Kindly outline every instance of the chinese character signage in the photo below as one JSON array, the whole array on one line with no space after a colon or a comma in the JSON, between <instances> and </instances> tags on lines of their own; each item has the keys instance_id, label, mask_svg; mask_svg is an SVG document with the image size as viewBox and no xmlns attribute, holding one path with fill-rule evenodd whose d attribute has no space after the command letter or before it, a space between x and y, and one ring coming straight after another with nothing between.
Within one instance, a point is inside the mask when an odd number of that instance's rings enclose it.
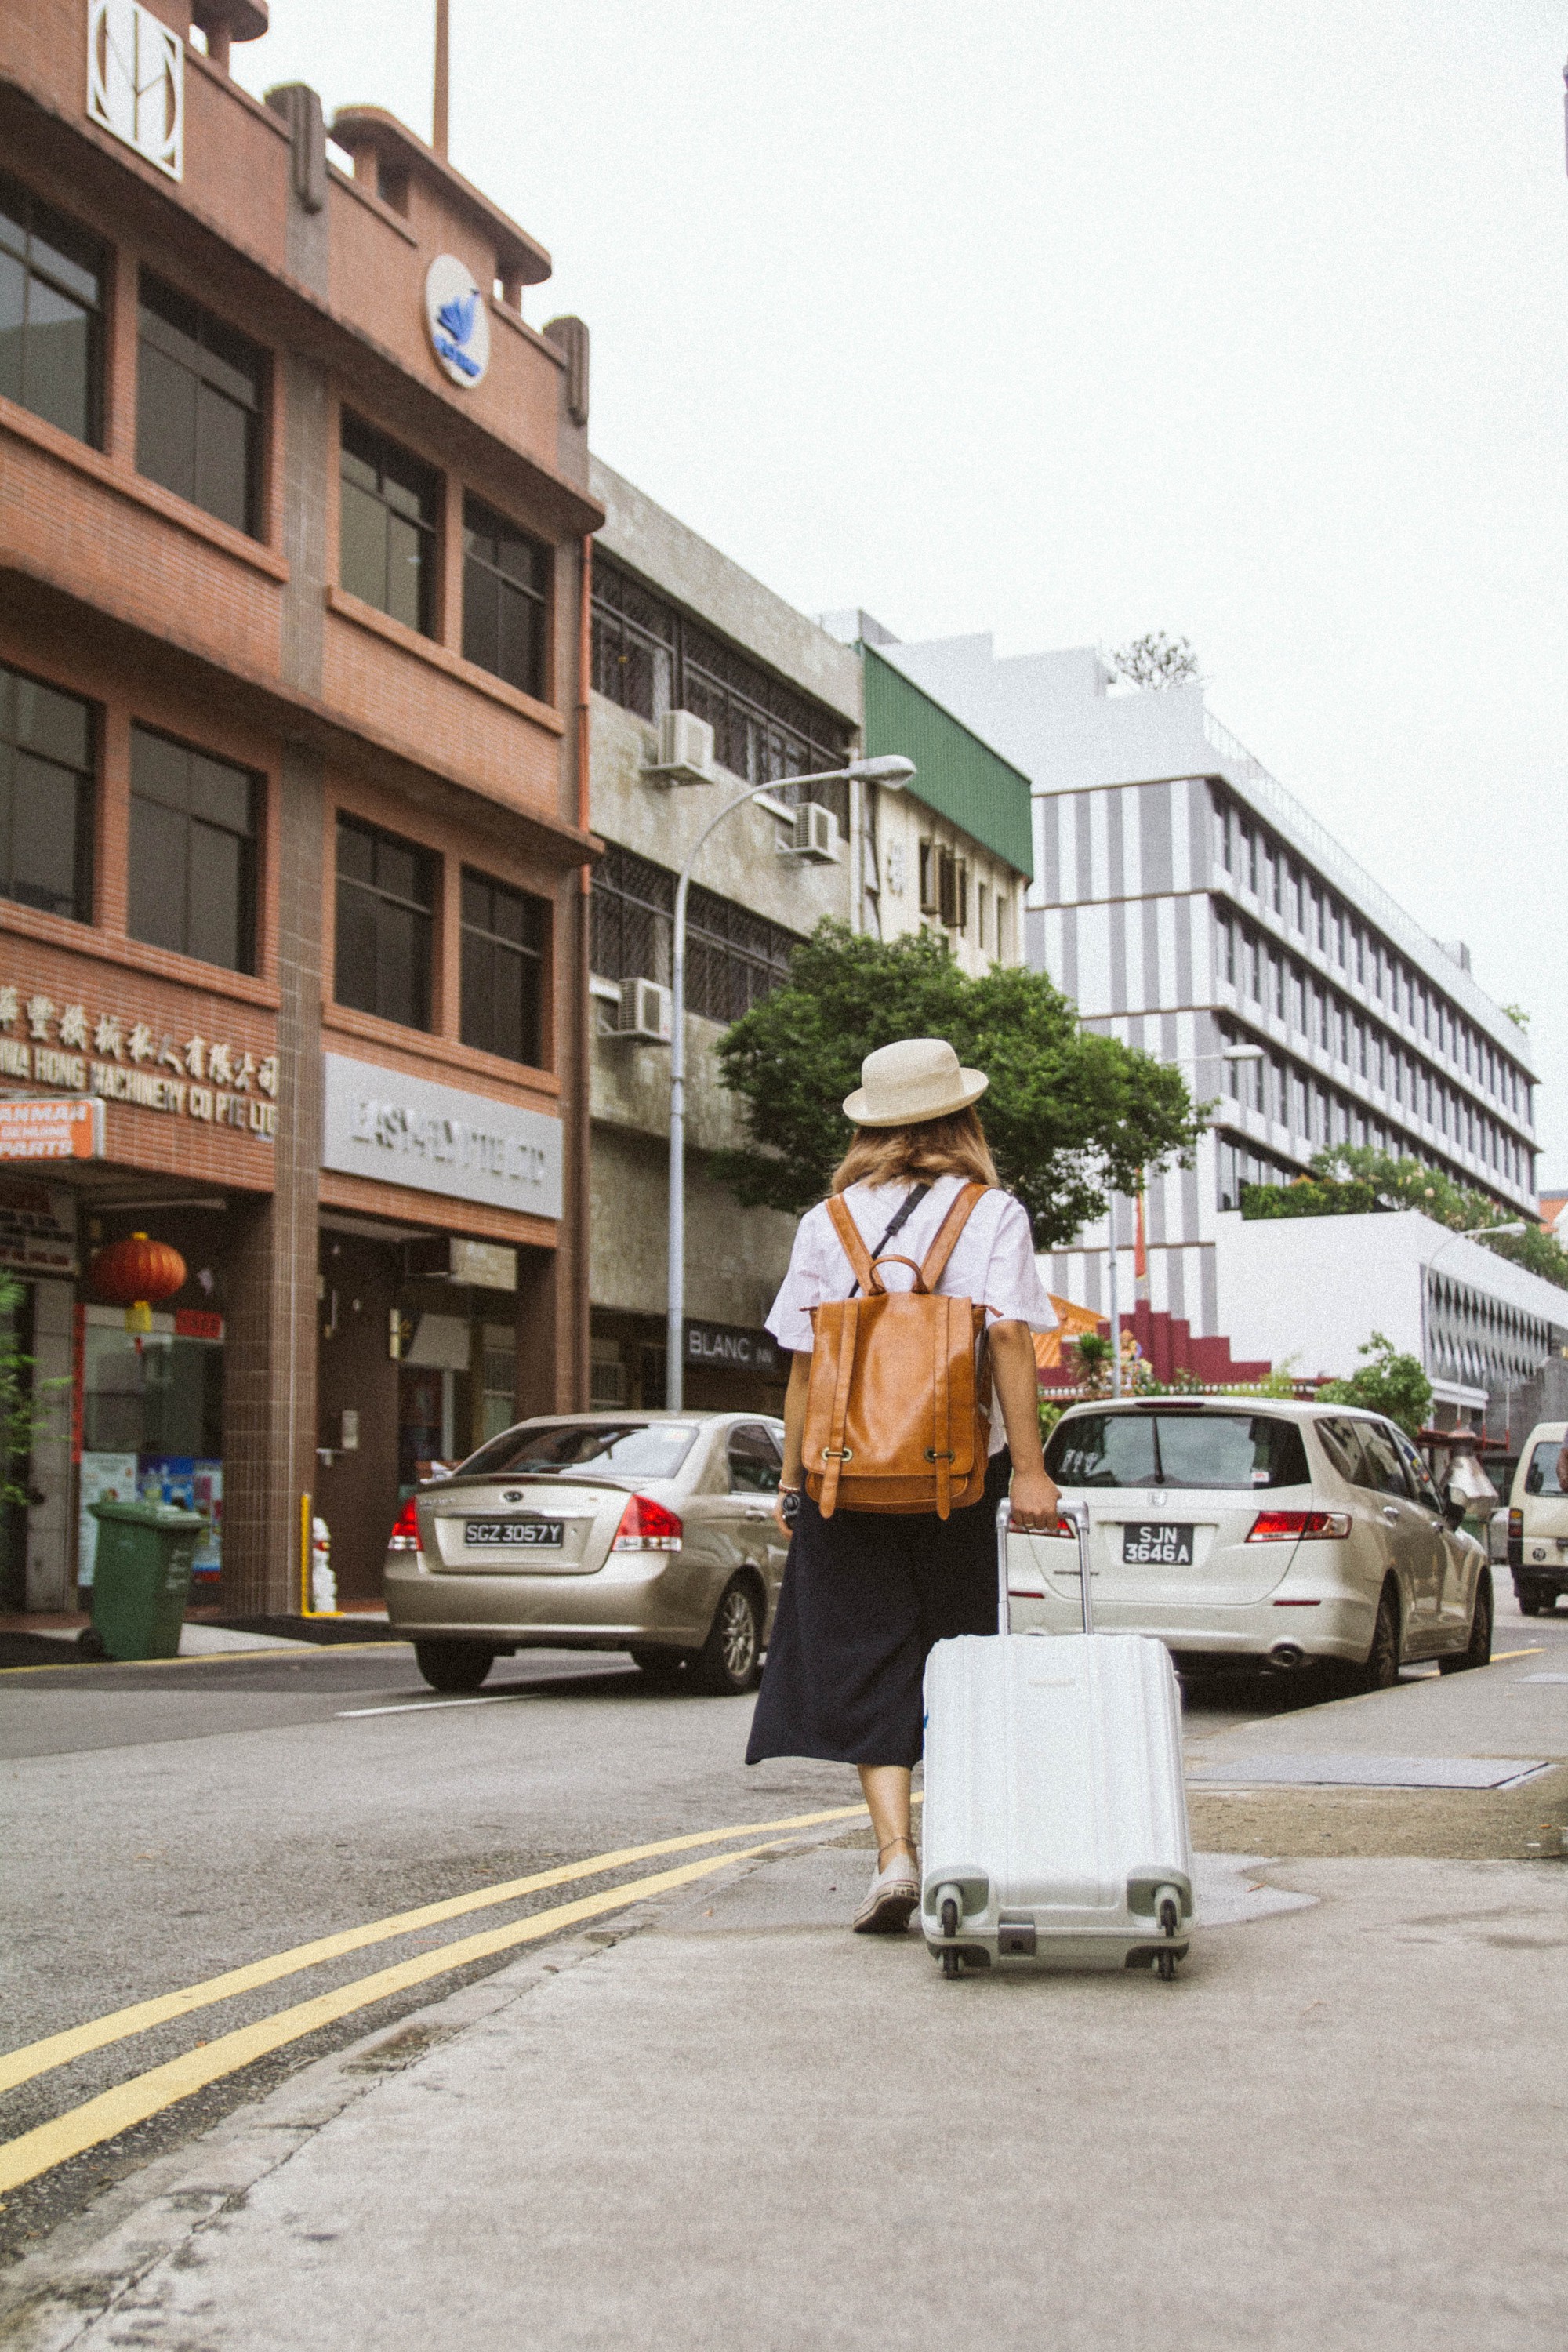
<instances>
[{"instance_id":1,"label":"chinese character signage","mask_svg":"<svg viewBox=\"0 0 1568 2352\"><path fill-rule=\"evenodd\" d=\"M272 1141L277 1132L278 1061L272 1053L258 1056L221 1038L170 1032L113 1007L58 1002L47 993L0 982L0 1079L55 1087L73 1094L123 1102L183 1118L240 1130L258 1140ZM75 1156L100 1156L103 1149L100 1128L97 1146L73 1145ZM69 1151L32 1151L9 1156L71 1156ZM46 1111L57 1107L44 1104L10 1108Z\"/></svg>"}]
</instances>

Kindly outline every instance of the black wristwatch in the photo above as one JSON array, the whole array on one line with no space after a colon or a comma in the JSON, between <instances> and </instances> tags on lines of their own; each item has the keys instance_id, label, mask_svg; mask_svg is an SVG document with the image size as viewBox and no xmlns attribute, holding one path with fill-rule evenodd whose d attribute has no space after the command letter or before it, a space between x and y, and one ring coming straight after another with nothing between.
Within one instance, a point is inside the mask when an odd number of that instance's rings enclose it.
<instances>
[{"instance_id":1,"label":"black wristwatch","mask_svg":"<svg viewBox=\"0 0 1568 2352\"><path fill-rule=\"evenodd\" d=\"M780 1507L782 1517L785 1526L792 1529L795 1527L800 1512L801 1499L800 1489L785 1488L781 1490Z\"/></svg>"}]
</instances>

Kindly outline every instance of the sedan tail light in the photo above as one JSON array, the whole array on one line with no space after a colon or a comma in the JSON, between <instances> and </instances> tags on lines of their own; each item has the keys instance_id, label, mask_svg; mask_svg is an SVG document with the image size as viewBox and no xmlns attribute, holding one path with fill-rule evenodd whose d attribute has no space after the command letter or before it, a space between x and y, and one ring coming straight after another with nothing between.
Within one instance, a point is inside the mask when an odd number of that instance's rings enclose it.
<instances>
[{"instance_id":1,"label":"sedan tail light","mask_svg":"<svg viewBox=\"0 0 1568 2352\"><path fill-rule=\"evenodd\" d=\"M395 1551L411 1551L419 1549L419 1537L416 1500L411 1496L397 1515L388 1542L388 1549Z\"/></svg>"},{"instance_id":2,"label":"sedan tail light","mask_svg":"<svg viewBox=\"0 0 1568 2352\"><path fill-rule=\"evenodd\" d=\"M679 1517L657 1501L636 1494L629 1497L611 1547L615 1552L677 1552L681 1549L683 1529Z\"/></svg>"},{"instance_id":3,"label":"sedan tail light","mask_svg":"<svg viewBox=\"0 0 1568 2352\"><path fill-rule=\"evenodd\" d=\"M1277 1510L1259 1512L1247 1538L1247 1542L1295 1541L1304 1538L1346 1538L1351 1535L1352 1521L1349 1514L1341 1512Z\"/></svg>"}]
</instances>

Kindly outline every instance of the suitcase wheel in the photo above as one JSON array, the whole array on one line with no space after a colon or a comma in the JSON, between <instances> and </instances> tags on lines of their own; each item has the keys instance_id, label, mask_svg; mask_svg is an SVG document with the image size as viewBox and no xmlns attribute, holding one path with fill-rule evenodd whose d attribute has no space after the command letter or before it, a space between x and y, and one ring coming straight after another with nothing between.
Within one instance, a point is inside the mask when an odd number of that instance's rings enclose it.
<instances>
[{"instance_id":1,"label":"suitcase wheel","mask_svg":"<svg viewBox=\"0 0 1568 2352\"><path fill-rule=\"evenodd\" d=\"M1180 1921L1178 1902L1173 1895L1166 1894L1159 1904L1159 1924L1163 1934L1173 1941L1178 1932ZM1168 1949L1157 1953L1158 1974L1163 1982L1174 1981L1176 1965L1176 1954Z\"/></svg>"}]
</instances>

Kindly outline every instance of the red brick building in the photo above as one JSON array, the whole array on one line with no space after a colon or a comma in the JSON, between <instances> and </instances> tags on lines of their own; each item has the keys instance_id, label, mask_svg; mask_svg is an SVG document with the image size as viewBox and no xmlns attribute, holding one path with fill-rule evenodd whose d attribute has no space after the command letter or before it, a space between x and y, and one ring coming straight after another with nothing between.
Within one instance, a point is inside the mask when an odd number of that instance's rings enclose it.
<instances>
[{"instance_id":1,"label":"red brick building","mask_svg":"<svg viewBox=\"0 0 1568 2352\"><path fill-rule=\"evenodd\" d=\"M377 109L349 110L331 127L353 172L330 162L319 100L301 86L254 101L227 75L229 44L266 30L264 0L13 0L0 15L0 1089L11 1099L103 1102L77 1123L81 1157L40 1160L40 1116L0 1107L0 1262L24 1277L21 1328L42 1375L71 1379L71 1425L34 1444L31 1510L12 1513L0 1545L0 1607L68 1607L90 1559L90 1496L125 1486L195 1495L215 1520L205 1559L236 1612L297 1605L303 1497L329 1521L343 1597L374 1595L389 1520L419 1461L461 1450L516 1414L586 1399L585 1142L587 794L584 664L586 544L602 514L587 490L585 331L573 320L536 332L520 306L550 257L423 142ZM94 1252L133 1230L173 1243L189 1272L140 1349L90 1280Z\"/></svg>"}]
</instances>

